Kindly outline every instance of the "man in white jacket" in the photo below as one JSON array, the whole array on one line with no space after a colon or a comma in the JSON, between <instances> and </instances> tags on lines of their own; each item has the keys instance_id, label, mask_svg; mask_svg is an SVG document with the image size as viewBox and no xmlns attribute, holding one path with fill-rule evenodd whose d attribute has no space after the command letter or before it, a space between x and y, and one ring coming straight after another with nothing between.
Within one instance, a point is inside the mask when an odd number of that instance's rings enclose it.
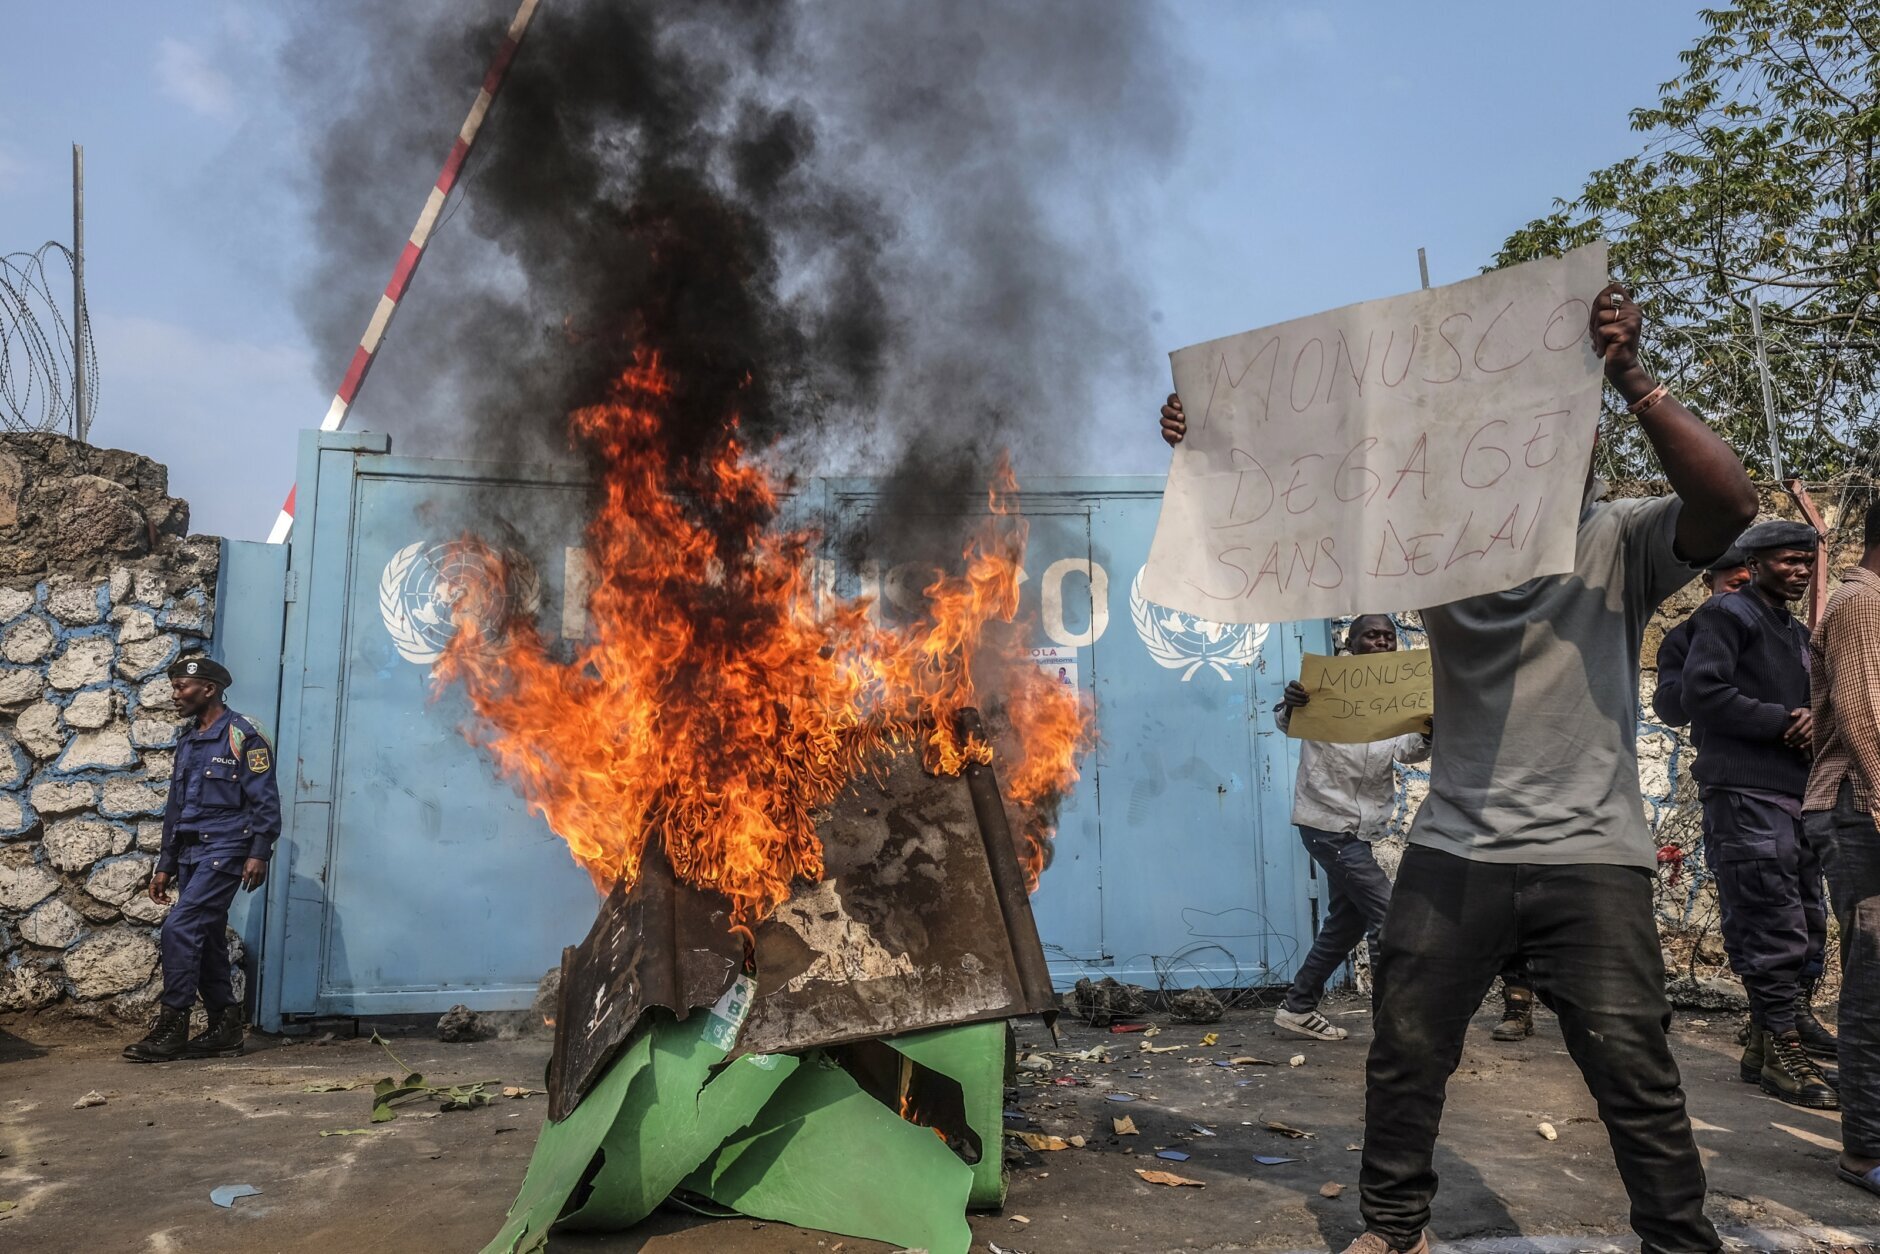
<instances>
[{"instance_id":1,"label":"man in white jacket","mask_svg":"<svg viewBox=\"0 0 1880 1254\"><path fill-rule=\"evenodd\" d=\"M1383 923L1391 889L1390 880L1374 859L1371 842L1381 836L1395 804L1395 763L1419 763L1430 756L1431 744L1428 734L1412 734L1369 743L1349 745L1302 740L1291 816L1309 855L1319 868L1327 888L1324 915L1315 938L1274 1020L1277 1028L1322 1041L1344 1040L1348 1031L1331 1024L1317 1009L1327 980L1363 936L1376 937ZM1347 652L1360 655L1398 649L1398 632L1389 615L1367 614L1354 619L1347 634ZM1287 730L1292 710L1308 704L1309 692L1295 680L1289 683L1276 713L1280 731Z\"/></svg>"}]
</instances>

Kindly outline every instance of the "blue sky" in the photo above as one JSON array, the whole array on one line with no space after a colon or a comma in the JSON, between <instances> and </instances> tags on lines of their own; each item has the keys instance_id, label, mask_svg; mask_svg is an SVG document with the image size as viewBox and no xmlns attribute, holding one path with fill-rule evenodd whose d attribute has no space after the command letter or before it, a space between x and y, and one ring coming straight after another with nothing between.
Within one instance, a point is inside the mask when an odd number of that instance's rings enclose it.
<instances>
[{"instance_id":1,"label":"blue sky","mask_svg":"<svg viewBox=\"0 0 1880 1254\"><path fill-rule=\"evenodd\" d=\"M1155 212L1140 231L1137 262L1159 342L1093 419L1086 472L1160 472L1167 460L1147 421L1167 386L1166 349L1417 286L1416 247L1427 247L1435 284L1474 274L1508 233L1578 188L1588 171L1638 150L1626 112L1651 100L1701 26L1694 6L1632 5L1618 25L1536 6L1479 3L1314 5L1193 0L1171 5L1172 38L1190 71L1180 90L1191 115ZM0 253L70 238L69 143L87 145L87 267L103 389L93 439L148 454L170 465L172 491L191 500L196 530L261 539L291 478L297 430L318 425L337 380L319 376L292 304L307 258L304 173L272 58L282 24L269 5L74 0L66 5L17 6L8 23L15 53L0 84ZM370 381L356 414L373 427ZM402 241L384 241L387 271Z\"/></svg>"}]
</instances>

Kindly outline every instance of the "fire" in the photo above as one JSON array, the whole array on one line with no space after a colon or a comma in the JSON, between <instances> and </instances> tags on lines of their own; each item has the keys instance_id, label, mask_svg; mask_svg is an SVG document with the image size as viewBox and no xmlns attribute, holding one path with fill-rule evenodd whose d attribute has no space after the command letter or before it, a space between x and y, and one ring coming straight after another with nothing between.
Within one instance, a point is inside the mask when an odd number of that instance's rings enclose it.
<instances>
[{"instance_id":1,"label":"fire","mask_svg":"<svg viewBox=\"0 0 1880 1254\"><path fill-rule=\"evenodd\" d=\"M476 720L466 733L486 747L505 776L603 888L636 878L648 839L657 839L681 881L725 895L741 928L759 919L824 869L815 820L850 785L897 753L917 749L927 770L950 775L992 759L991 744L955 734L955 715L967 706L1002 706L1018 749L1000 768L1010 799L1020 811L1021 855L1034 886L1053 829L1049 815L1078 776L1078 758L1094 743L1094 713L1075 691L1052 682L1018 650L993 646L987 624L1014 620L1027 531L1010 467L1002 466L989 493L990 516L964 548L964 573L940 577L927 588L928 615L911 628L882 627L859 599L817 607L808 573L814 534L775 525L779 489L746 454L730 414L709 456L691 463L671 457L665 424L673 384L654 353L640 353L602 402L571 414L570 435L593 446L603 468L600 504L586 537L593 571L588 637L558 654L530 622L491 626L489 615L460 611L457 634L434 672L438 684L462 683ZM471 609L496 597L470 591L460 604Z\"/></svg>"}]
</instances>

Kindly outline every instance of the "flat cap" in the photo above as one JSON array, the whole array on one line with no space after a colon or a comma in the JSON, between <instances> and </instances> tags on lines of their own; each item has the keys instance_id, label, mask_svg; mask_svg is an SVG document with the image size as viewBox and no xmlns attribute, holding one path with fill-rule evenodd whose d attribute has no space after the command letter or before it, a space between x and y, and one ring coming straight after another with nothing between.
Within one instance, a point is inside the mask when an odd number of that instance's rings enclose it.
<instances>
[{"instance_id":1,"label":"flat cap","mask_svg":"<svg viewBox=\"0 0 1880 1254\"><path fill-rule=\"evenodd\" d=\"M232 685L232 677L227 669L219 663L206 657L192 657L177 660L168 668L168 676L173 679L193 678L216 684L220 689L226 689Z\"/></svg>"},{"instance_id":2,"label":"flat cap","mask_svg":"<svg viewBox=\"0 0 1880 1254\"><path fill-rule=\"evenodd\" d=\"M1806 523L1777 519L1771 519L1756 523L1739 535L1735 546L1747 553L1778 548L1814 549L1820 545L1820 534Z\"/></svg>"},{"instance_id":3,"label":"flat cap","mask_svg":"<svg viewBox=\"0 0 1880 1254\"><path fill-rule=\"evenodd\" d=\"M1707 567L1705 573L1711 575L1742 568L1747 565L1747 554L1743 548L1737 545L1733 545Z\"/></svg>"}]
</instances>

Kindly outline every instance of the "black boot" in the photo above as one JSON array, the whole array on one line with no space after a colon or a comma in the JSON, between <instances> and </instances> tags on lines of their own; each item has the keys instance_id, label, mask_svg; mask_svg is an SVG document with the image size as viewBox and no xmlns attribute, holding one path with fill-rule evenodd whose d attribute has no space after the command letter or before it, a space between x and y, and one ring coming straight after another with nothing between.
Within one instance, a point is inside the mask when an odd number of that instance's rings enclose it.
<instances>
[{"instance_id":1,"label":"black boot","mask_svg":"<svg viewBox=\"0 0 1880 1254\"><path fill-rule=\"evenodd\" d=\"M1522 1041L1533 1034L1533 993L1528 989L1515 986L1504 986L1504 1012L1502 1020L1492 1031L1492 1039L1501 1042Z\"/></svg>"},{"instance_id":2,"label":"black boot","mask_svg":"<svg viewBox=\"0 0 1880 1254\"><path fill-rule=\"evenodd\" d=\"M208 1025L204 1032L188 1040L183 1053L185 1058L238 1057L243 1051L245 1032L242 1010L239 1005L232 1005L208 1013Z\"/></svg>"},{"instance_id":3,"label":"black boot","mask_svg":"<svg viewBox=\"0 0 1880 1254\"><path fill-rule=\"evenodd\" d=\"M1739 1063L1740 1078L1745 1083L1760 1084L1765 1062L1767 1033L1753 1022L1747 1026L1743 1040L1745 1047Z\"/></svg>"},{"instance_id":4,"label":"black boot","mask_svg":"<svg viewBox=\"0 0 1880 1254\"><path fill-rule=\"evenodd\" d=\"M1770 1032L1764 1034L1765 1055L1760 1087L1767 1093L1791 1104L1818 1109L1839 1110L1838 1095L1806 1053L1797 1031L1791 1030L1780 1035Z\"/></svg>"},{"instance_id":5,"label":"black boot","mask_svg":"<svg viewBox=\"0 0 1880 1254\"><path fill-rule=\"evenodd\" d=\"M1838 1058L1838 1040L1834 1033L1816 1017L1812 1006L1815 980L1810 979L1803 982L1795 1004L1797 1028L1804 1048L1809 1054L1833 1061Z\"/></svg>"},{"instance_id":6,"label":"black boot","mask_svg":"<svg viewBox=\"0 0 1880 1254\"><path fill-rule=\"evenodd\" d=\"M142 1039L126 1047L122 1053L122 1057L135 1062L166 1062L182 1058L188 1042L189 1015L187 1011L163 1007L152 1030Z\"/></svg>"}]
</instances>

